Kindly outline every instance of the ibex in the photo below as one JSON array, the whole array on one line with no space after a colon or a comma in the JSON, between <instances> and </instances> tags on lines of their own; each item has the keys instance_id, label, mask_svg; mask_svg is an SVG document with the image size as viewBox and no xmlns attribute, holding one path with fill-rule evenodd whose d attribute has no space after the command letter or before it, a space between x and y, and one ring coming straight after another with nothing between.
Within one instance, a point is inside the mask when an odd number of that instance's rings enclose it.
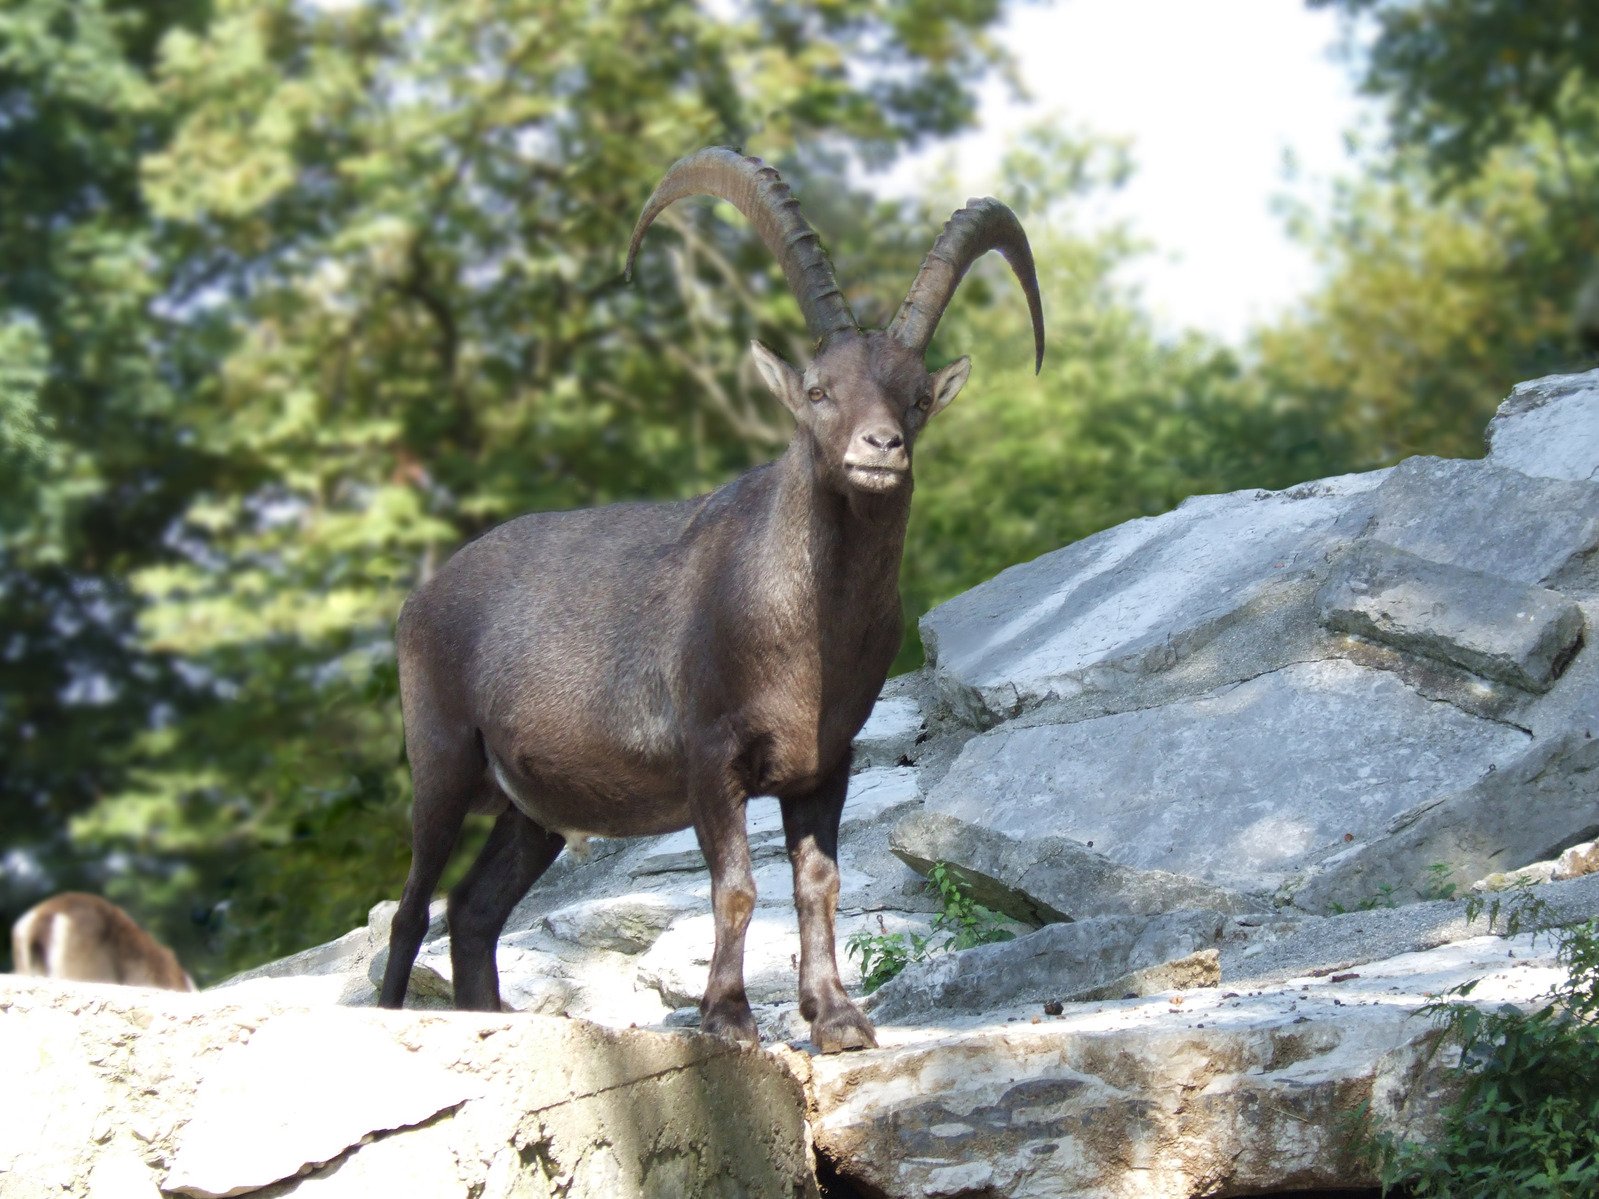
<instances>
[{"instance_id":1,"label":"ibex","mask_svg":"<svg viewBox=\"0 0 1599 1199\"><path fill-rule=\"evenodd\" d=\"M67 892L53 896L32 908L16 921L12 930L14 970L19 974L78 981L107 982L184 991L196 989L171 950L159 943L118 906L94 894Z\"/></svg>"},{"instance_id":2,"label":"ibex","mask_svg":"<svg viewBox=\"0 0 1599 1199\"><path fill-rule=\"evenodd\" d=\"M482 852L447 901L456 1007L499 1010L496 940L512 909L568 843L588 837L654 836L693 826L710 871L716 945L701 1009L702 1030L754 1043L759 1039L743 981L743 945L755 898L744 810L751 796L775 796L780 804L800 929L799 995L815 1047L825 1052L875 1045L875 1030L844 991L835 957L838 828L849 779L852 741L871 710L903 637L898 578L912 490L912 446L923 425L957 396L971 369L966 357L928 373L922 358L948 302L972 261L991 249L1006 257L1029 301L1038 370L1044 351L1041 305L1030 246L1014 213L995 199L973 200L948 221L887 330L859 329L818 240L776 170L728 149L709 148L675 163L649 198L630 239L628 277L648 226L671 203L697 193L728 200L749 220L780 263L818 347L803 373L757 342L751 348L761 378L797 421L783 456L695 500L523 515L466 544L404 604L397 626L398 669L414 795L412 865L394 921L380 1003L399 1008L428 918L428 903L469 810L500 812Z\"/></svg>"}]
</instances>

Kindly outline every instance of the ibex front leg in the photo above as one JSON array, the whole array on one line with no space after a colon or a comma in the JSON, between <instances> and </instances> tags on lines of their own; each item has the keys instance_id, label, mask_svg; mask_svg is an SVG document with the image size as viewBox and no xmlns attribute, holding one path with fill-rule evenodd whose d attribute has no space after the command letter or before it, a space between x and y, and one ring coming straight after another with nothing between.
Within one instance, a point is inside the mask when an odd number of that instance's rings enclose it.
<instances>
[{"instance_id":1,"label":"ibex front leg","mask_svg":"<svg viewBox=\"0 0 1599 1199\"><path fill-rule=\"evenodd\" d=\"M745 824L747 793L733 775L730 762L724 756L701 763L692 782L696 833L710 872L715 933L715 945L706 989L700 1005L702 1031L758 1045L759 1035L745 990L743 967L746 934L756 898Z\"/></svg>"},{"instance_id":2,"label":"ibex front leg","mask_svg":"<svg viewBox=\"0 0 1599 1199\"><path fill-rule=\"evenodd\" d=\"M834 775L808 796L780 800L786 840L792 867L801 945L799 992L801 1015L811 1022L811 1042L823 1053L877 1046L874 1027L847 995L839 978L835 946L835 921L841 877L837 863L838 830L849 778L849 762L847 758Z\"/></svg>"}]
</instances>

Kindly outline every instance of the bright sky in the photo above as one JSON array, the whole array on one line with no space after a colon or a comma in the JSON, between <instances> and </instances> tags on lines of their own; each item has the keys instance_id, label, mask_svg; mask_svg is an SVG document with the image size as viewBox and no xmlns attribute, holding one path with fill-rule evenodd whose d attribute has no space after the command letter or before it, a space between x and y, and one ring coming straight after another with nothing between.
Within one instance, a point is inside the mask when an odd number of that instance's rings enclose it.
<instances>
[{"instance_id":1,"label":"bright sky","mask_svg":"<svg viewBox=\"0 0 1599 1199\"><path fill-rule=\"evenodd\" d=\"M1301 0L1060 0L1015 8L1003 35L1034 98L1028 105L1010 103L1003 84L983 92L982 130L955 143L960 178L973 195L996 190L995 168L1008 133L1056 112L1071 126L1132 138L1137 174L1105 208L1158 247L1131 275L1164 328L1195 326L1235 341L1255 318L1267 318L1313 286L1317 275L1308 254L1287 240L1271 199L1289 189L1284 173L1285 153L1291 153L1300 173L1291 193L1299 197L1324 198L1330 178L1353 169L1343 139L1363 111L1344 65L1330 57L1339 29L1334 12L1307 9ZM948 149L943 146L899 166L880 187L909 190Z\"/></svg>"}]
</instances>

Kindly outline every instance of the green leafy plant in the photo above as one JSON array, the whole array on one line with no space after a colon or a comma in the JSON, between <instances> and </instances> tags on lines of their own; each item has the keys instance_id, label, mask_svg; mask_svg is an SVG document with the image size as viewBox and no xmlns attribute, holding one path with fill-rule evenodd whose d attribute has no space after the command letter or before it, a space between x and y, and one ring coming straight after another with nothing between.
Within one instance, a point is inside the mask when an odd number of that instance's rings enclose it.
<instances>
[{"instance_id":1,"label":"green leafy plant","mask_svg":"<svg viewBox=\"0 0 1599 1199\"><path fill-rule=\"evenodd\" d=\"M1490 1011L1461 1001L1473 992L1475 981L1458 986L1424 1010L1438 1022L1441 1033L1434 1051L1449 1045L1459 1049L1458 1090L1444 1111L1443 1131L1434 1142L1423 1144L1363 1128L1364 1148L1386 1192L1397 1185L1413 1196L1448 1196L1455 1199L1574 1199L1599 1193L1599 918L1550 932L1564 975L1530 1012L1508 1003ZM1548 906L1522 892L1509 900L1472 898L1467 915L1474 920L1486 910L1491 930L1503 915L1506 934L1549 923Z\"/></svg>"},{"instance_id":2,"label":"green leafy plant","mask_svg":"<svg viewBox=\"0 0 1599 1199\"><path fill-rule=\"evenodd\" d=\"M1457 884L1448 878L1453 869L1447 862L1436 862L1428 866L1428 878L1419 891L1422 900L1427 901L1450 900L1455 898L1458 888Z\"/></svg>"},{"instance_id":3,"label":"green leafy plant","mask_svg":"<svg viewBox=\"0 0 1599 1199\"><path fill-rule=\"evenodd\" d=\"M872 993L913 964L927 960L936 953L956 952L979 945L1013 940L1015 935L1005 917L977 903L952 866L938 861L928 874L928 885L937 892L940 904L931 933L889 932L879 916L879 934L861 930L846 939L846 955L859 960L865 992ZM943 941L935 941L940 933Z\"/></svg>"},{"instance_id":4,"label":"green leafy plant","mask_svg":"<svg viewBox=\"0 0 1599 1199\"><path fill-rule=\"evenodd\" d=\"M1347 914L1351 912L1363 912L1381 909L1392 909L1398 906L1395 896L1395 887L1391 884L1381 884L1375 894L1363 898L1351 909L1336 901L1329 904L1329 913L1333 915Z\"/></svg>"}]
</instances>

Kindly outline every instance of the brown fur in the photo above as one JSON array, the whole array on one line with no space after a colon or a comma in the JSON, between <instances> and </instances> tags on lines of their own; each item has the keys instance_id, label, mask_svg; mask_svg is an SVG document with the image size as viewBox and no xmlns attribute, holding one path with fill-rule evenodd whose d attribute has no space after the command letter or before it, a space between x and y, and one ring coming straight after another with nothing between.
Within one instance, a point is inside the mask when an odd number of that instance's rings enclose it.
<instances>
[{"instance_id":1,"label":"brown fur","mask_svg":"<svg viewBox=\"0 0 1599 1199\"><path fill-rule=\"evenodd\" d=\"M744 939L755 901L744 808L751 795L775 795L781 806L800 926L800 1006L822 1051L875 1045L874 1029L841 987L835 953L838 824L848 785L852 743L880 690L903 635L898 576L912 490L912 448L921 429L964 386L968 360L927 372L920 347L883 332L832 332L803 374L758 344L754 359L767 386L797 420L785 455L695 500L527 515L502 525L457 552L404 606L396 629L399 676L414 794L412 867L394 922L380 1003L399 1008L427 922L427 906L469 810L499 812L490 840L448 901L456 1006L499 1010L495 941L512 909L568 842L593 834L619 838L694 828L710 869L716 944L701 1012L703 1029L753 1042L758 1038L743 982Z\"/></svg>"},{"instance_id":2,"label":"brown fur","mask_svg":"<svg viewBox=\"0 0 1599 1199\"><path fill-rule=\"evenodd\" d=\"M116 983L184 991L196 989L172 951L159 943L118 906L94 894L66 892L39 903L16 921L12 931L14 967L18 974L69 980Z\"/></svg>"}]
</instances>

